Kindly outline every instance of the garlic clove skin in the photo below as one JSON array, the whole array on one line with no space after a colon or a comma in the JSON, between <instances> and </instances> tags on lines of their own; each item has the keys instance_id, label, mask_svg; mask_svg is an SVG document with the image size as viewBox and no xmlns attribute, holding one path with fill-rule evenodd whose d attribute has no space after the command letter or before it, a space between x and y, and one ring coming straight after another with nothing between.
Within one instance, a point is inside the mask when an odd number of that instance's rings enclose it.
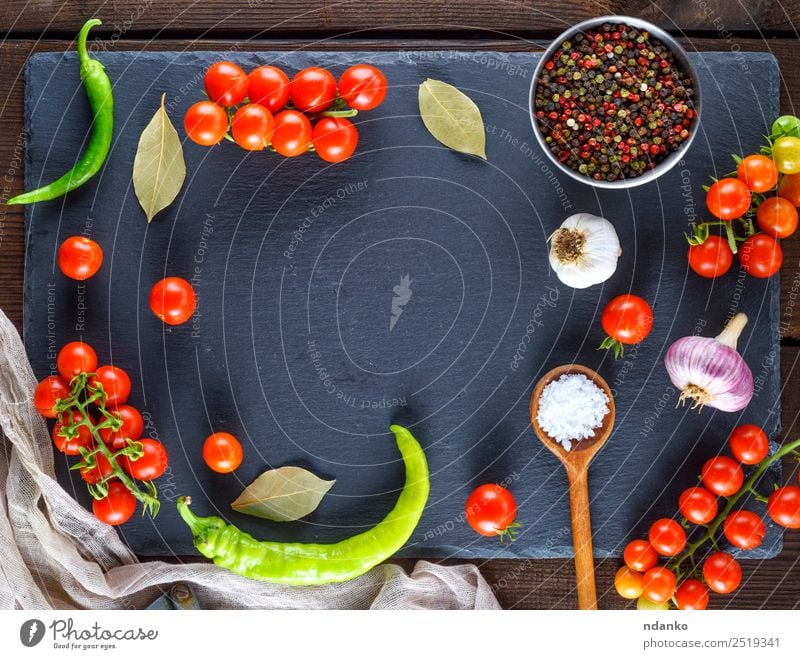
<instances>
[{"instance_id":1,"label":"garlic clove skin","mask_svg":"<svg viewBox=\"0 0 800 659\"><path fill-rule=\"evenodd\" d=\"M604 282L614 274L621 251L619 240L613 225L607 219L587 213L580 213L569 216L553 234L550 239L549 263L561 282L573 288L582 289Z\"/></svg>"}]
</instances>

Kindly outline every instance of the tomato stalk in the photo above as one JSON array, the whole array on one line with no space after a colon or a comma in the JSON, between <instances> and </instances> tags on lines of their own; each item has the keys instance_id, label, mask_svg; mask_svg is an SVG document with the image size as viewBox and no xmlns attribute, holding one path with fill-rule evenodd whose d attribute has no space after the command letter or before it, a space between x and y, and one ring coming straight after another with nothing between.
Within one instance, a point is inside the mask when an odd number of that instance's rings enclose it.
<instances>
[{"instance_id":1,"label":"tomato stalk","mask_svg":"<svg viewBox=\"0 0 800 659\"><path fill-rule=\"evenodd\" d=\"M757 493L754 486L769 467L777 460L794 453L800 448L800 439L797 439L782 446L778 451L762 460L738 492L728 497L726 505L722 508L714 519L705 527L705 531L699 539L687 545L672 566L679 581L686 575L681 571L681 567L688 558L691 565L690 573L696 570L695 552L707 543L711 543L712 547L718 550L717 535L720 527L738 502L746 494L751 494L760 501L765 501L764 497Z\"/></svg>"}]
</instances>

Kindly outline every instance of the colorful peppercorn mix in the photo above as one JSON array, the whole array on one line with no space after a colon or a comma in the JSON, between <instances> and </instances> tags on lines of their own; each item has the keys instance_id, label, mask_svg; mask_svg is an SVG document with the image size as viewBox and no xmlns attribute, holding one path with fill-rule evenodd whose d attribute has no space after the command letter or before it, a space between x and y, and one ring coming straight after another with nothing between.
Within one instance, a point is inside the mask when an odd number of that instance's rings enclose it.
<instances>
[{"instance_id":1,"label":"colorful peppercorn mix","mask_svg":"<svg viewBox=\"0 0 800 659\"><path fill-rule=\"evenodd\" d=\"M683 71L667 46L644 30L625 24L605 23L598 29L578 33L563 42L544 66L535 88L534 111L545 142L558 160L573 169L596 180L614 181L638 176L655 167L677 149L689 136L696 114L693 104L694 84L687 72Z\"/></svg>"}]
</instances>

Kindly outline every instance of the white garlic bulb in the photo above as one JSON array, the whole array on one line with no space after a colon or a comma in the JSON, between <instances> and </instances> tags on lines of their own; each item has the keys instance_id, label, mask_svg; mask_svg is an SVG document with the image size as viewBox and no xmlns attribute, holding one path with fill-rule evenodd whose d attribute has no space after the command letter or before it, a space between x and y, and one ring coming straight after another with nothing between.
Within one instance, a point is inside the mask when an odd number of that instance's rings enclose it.
<instances>
[{"instance_id":1,"label":"white garlic bulb","mask_svg":"<svg viewBox=\"0 0 800 659\"><path fill-rule=\"evenodd\" d=\"M549 262L559 279L565 284L573 288L581 289L604 282L612 276L616 269L621 250L617 234L612 224L606 219L587 213L579 213L568 217L550 238Z\"/></svg>"}]
</instances>

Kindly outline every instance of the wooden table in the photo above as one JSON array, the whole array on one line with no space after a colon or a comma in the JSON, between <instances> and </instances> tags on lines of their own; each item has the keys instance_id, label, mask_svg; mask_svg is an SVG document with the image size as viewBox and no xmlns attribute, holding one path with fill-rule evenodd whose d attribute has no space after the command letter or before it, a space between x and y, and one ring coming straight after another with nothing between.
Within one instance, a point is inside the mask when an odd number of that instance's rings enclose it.
<instances>
[{"instance_id":1,"label":"wooden table","mask_svg":"<svg viewBox=\"0 0 800 659\"><path fill-rule=\"evenodd\" d=\"M104 25L92 33L107 50L209 50L328 49L461 49L515 51L538 50L567 26L598 14L627 13L655 22L698 50L743 51L770 51L779 59L782 75L781 105L783 112L798 113L792 99L800 99L800 51L796 26L800 21L800 1L741 3L728 0L499 0L354 0L339 2L327 0L86 0L75 2L68 0L14 0L0 5L0 22L6 37L0 45L0 178L0 201L22 191L23 145L23 66L27 57L36 51L66 50L83 22L92 15L102 17ZM505 608L573 608L576 603L572 562L561 560L480 561L481 570ZM745 561L743 586L733 596L712 598L713 608L800 608L800 532L786 533L784 552L770 561ZM0 207L0 307L21 329L23 296L24 223L21 207ZM783 436L793 438L800 429L800 368L800 317L784 316L782 326ZM784 243L785 261L781 275L784 307L800 293L800 241L797 237ZM613 576L621 561L599 560L596 569L601 608L625 608L628 604L613 592ZM786 475L796 473L796 464L786 462Z\"/></svg>"}]
</instances>

